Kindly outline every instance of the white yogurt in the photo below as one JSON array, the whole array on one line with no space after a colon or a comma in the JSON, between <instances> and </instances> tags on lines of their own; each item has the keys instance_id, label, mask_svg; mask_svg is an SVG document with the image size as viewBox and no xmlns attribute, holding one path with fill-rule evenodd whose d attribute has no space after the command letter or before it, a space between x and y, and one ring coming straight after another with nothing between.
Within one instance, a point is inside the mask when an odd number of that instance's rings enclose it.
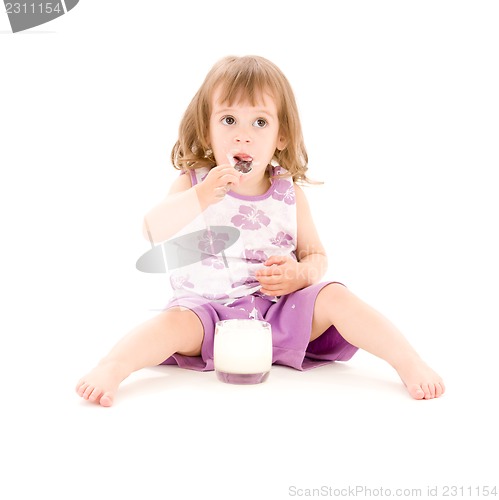
<instances>
[{"instance_id":1,"label":"white yogurt","mask_svg":"<svg viewBox=\"0 0 499 500\"><path fill-rule=\"evenodd\" d=\"M245 320L236 319L217 322L214 341L214 366L216 371L231 374L250 374L265 373L270 370L272 363L272 342L271 327L269 323L262 321L249 319Z\"/></svg>"}]
</instances>

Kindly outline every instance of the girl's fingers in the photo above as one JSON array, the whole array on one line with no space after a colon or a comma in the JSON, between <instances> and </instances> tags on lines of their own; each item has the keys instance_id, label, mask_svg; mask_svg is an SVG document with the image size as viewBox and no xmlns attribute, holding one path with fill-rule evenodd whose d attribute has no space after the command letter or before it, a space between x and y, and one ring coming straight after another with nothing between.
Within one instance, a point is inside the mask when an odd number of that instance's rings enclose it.
<instances>
[{"instance_id":1,"label":"girl's fingers","mask_svg":"<svg viewBox=\"0 0 499 500\"><path fill-rule=\"evenodd\" d=\"M222 184L227 184L231 183L234 184L238 184L239 182L239 177L229 174L224 174L219 178L219 182Z\"/></svg>"},{"instance_id":2,"label":"girl's fingers","mask_svg":"<svg viewBox=\"0 0 499 500\"><path fill-rule=\"evenodd\" d=\"M276 292L281 290L282 288L283 287L279 284L280 285L268 285L262 286L262 290L263 289L267 291Z\"/></svg>"},{"instance_id":3,"label":"girl's fingers","mask_svg":"<svg viewBox=\"0 0 499 500\"><path fill-rule=\"evenodd\" d=\"M270 266L264 268L257 271L256 274L257 277L279 277L282 275L282 271L278 266L274 266L270 265Z\"/></svg>"},{"instance_id":4,"label":"girl's fingers","mask_svg":"<svg viewBox=\"0 0 499 500\"><path fill-rule=\"evenodd\" d=\"M285 256L281 256L276 255L269 257L265 263L263 264L266 266L271 266L275 264L279 265L285 263L287 258Z\"/></svg>"},{"instance_id":5,"label":"girl's fingers","mask_svg":"<svg viewBox=\"0 0 499 500\"><path fill-rule=\"evenodd\" d=\"M280 286L282 280L281 276L274 276L260 277L256 276L260 284L267 287L270 286Z\"/></svg>"},{"instance_id":6,"label":"girl's fingers","mask_svg":"<svg viewBox=\"0 0 499 500\"><path fill-rule=\"evenodd\" d=\"M227 174L231 174L238 177L242 176L243 175L231 166L231 165L226 164L224 165L220 165L211 169L210 172L213 176L215 174L222 175Z\"/></svg>"}]
</instances>

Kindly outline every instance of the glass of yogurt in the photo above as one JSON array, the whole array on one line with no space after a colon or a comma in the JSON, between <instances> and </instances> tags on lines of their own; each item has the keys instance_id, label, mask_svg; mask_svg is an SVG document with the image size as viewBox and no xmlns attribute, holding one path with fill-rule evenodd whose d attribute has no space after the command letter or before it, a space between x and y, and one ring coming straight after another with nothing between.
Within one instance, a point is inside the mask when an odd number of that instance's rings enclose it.
<instances>
[{"instance_id":1,"label":"glass of yogurt","mask_svg":"<svg viewBox=\"0 0 499 500\"><path fill-rule=\"evenodd\" d=\"M214 367L218 379L226 383L239 384L255 384L264 382L268 377L272 363L272 341L271 326L268 322L251 319L233 319L218 321L215 328L214 347Z\"/></svg>"}]
</instances>

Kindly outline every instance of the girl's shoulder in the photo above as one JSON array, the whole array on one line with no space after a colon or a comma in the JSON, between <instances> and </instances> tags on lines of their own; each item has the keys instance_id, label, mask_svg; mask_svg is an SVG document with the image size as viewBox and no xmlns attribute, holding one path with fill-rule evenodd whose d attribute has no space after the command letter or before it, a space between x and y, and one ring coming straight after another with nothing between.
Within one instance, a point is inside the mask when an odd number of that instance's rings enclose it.
<instances>
[{"instance_id":1,"label":"girl's shoulder","mask_svg":"<svg viewBox=\"0 0 499 500\"><path fill-rule=\"evenodd\" d=\"M210 169L209 167L201 167L203 168L191 169L187 169L180 171L179 175L173 182L170 187L169 194L174 194L178 192L186 190L203 181Z\"/></svg>"},{"instance_id":2,"label":"girl's shoulder","mask_svg":"<svg viewBox=\"0 0 499 500\"><path fill-rule=\"evenodd\" d=\"M190 175L188 171L181 171L180 173L171 184L168 193L169 195L184 191L192 187L192 180Z\"/></svg>"}]
</instances>

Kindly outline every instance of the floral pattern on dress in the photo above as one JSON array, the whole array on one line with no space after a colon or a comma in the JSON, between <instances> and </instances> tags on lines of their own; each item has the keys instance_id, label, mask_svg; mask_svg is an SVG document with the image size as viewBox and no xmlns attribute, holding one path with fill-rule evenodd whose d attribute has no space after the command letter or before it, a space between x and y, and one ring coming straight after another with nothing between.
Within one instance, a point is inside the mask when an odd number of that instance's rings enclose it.
<instances>
[{"instance_id":1,"label":"floral pattern on dress","mask_svg":"<svg viewBox=\"0 0 499 500\"><path fill-rule=\"evenodd\" d=\"M225 266L226 268L224 260L220 257L217 256L204 254L202 259L201 261L202 265L206 266L210 266L216 269L223 269Z\"/></svg>"},{"instance_id":2,"label":"floral pattern on dress","mask_svg":"<svg viewBox=\"0 0 499 500\"><path fill-rule=\"evenodd\" d=\"M268 258L264 251L260 250L245 250L244 253L244 259L249 263L255 264L259 264L265 262Z\"/></svg>"},{"instance_id":3,"label":"floral pattern on dress","mask_svg":"<svg viewBox=\"0 0 499 500\"><path fill-rule=\"evenodd\" d=\"M270 240L271 243L276 246L281 247L285 247L292 246L293 244L293 237L289 234L282 231L280 231L275 237Z\"/></svg>"},{"instance_id":4,"label":"floral pattern on dress","mask_svg":"<svg viewBox=\"0 0 499 500\"><path fill-rule=\"evenodd\" d=\"M255 205L251 204L250 206L246 205L241 205L239 208L239 214L232 217L231 221L236 227L240 227L243 229L251 230L255 230L259 229L263 226L268 226L271 221L269 217L261 210L258 209Z\"/></svg>"},{"instance_id":5,"label":"floral pattern on dress","mask_svg":"<svg viewBox=\"0 0 499 500\"><path fill-rule=\"evenodd\" d=\"M180 275L170 276L170 282L173 289L174 290L179 290L183 288L194 288L194 284L193 283L189 281L189 276Z\"/></svg>"},{"instance_id":6,"label":"floral pattern on dress","mask_svg":"<svg viewBox=\"0 0 499 500\"><path fill-rule=\"evenodd\" d=\"M229 240L229 235L223 232L217 233L211 230L205 230L199 238L198 249L201 250L201 259L202 265L210 266L216 269L223 269L225 267L225 262L223 256L223 252L226 248ZM218 254L222 253L222 255Z\"/></svg>"},{"instance_id":7,"label":"floral pattern on dress","mask_svg":"<svg viewBox=\"0 0 499 500\"><path fill-rule=\"evenodd\" d=\"M245 286L249 288L252 288L260 284L259 283L254 277L247 277L239 281L235 282L231 285L231 288L236 288L240 286Z\"/></svg>"},{"instance_id":8,"label":"floral pattern on dress","mask_svg":"<svg viewBox=\"0 0 499 500\"><path fill-rule=\"evenodd\" d=\"M201 252L210 256L216 255L226 249L229 239L229 235L226 233L217 233L211 230L205 230L199 238L199 242L198 247Z\"/></svg>"},{"instance_id":9,"label":"floral pattern on dress","mask_svg":"<svg viewBox=\"0 0 499 500\"><path fill-rule=\"evenodd\" d=\"M273 198L280 201L284 201L286 204L291 205L295 204L295 194L294 189L292 183L286 180L280 180L276 185L276 187L272 195Z\"/></svg>"}]
</instances>

